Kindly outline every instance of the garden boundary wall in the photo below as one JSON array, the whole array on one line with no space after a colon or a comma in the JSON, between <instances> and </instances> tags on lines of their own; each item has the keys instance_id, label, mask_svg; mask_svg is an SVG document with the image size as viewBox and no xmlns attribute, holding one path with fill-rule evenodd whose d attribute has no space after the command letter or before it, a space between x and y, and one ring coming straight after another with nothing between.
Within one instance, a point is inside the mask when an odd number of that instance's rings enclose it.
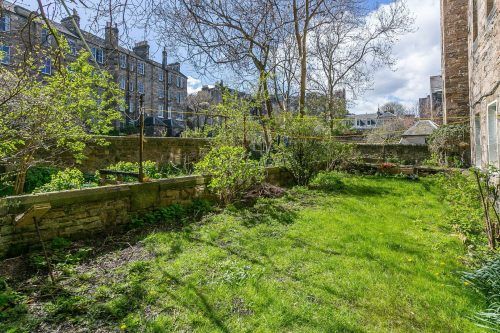
<instances>
[{"instance_id":1,"label":"garden boundary wall","mask_svg":"<svg viewBox=\"0 0 500 333\"><path fill-rule=\"evenodd\" d=\"M206 198L211 196L206 187L210 177L195 175L156 180L145 183L131 183L76 190L7 197L0 199L0 258L10 256L27 251L32 247L38 245L39 241L34 223L30 222L24 226L16 226L16 217L25 212L36 204L50 204L51 208L39 221L41 235L44 240L50 240L56 237L62 237L72 239L80 239L94 235L106 233L114 229L118 229L129 223L134 213L138 213L175 204L186 204L197 198ZM266 169L267 182L277 185L286 185L292 182L293 178L289 172L279 168L272 167Z\"/></svg>"},{"instance_id":2,"label":"garden boundary wall","mask_svg":"<svg viewBox=\"0 0 500 333\"><path fill-rule=\"evenodd\" d=\"M175 164L193 163L198 161L209 145L211 139L183 138L159 137L146 137L144 145L144 160L151 160L161 164L171 162ZM104 138L110 143L106 146L90 145L85 152L87 158L77 167L84 172L93 174L96 170L105 168L110 165L121 161L132 162L137 162L139 153L138 149L139 145L139 138L134 136L122 137L105 136ZM378 144L354 143L364 162L373 163L380 163L385 161L394 162L407 165L419 165L429 158L430 154L427 146L423 145L410 145L390 144L384 145Z\"/></svg>"}]
</instances>

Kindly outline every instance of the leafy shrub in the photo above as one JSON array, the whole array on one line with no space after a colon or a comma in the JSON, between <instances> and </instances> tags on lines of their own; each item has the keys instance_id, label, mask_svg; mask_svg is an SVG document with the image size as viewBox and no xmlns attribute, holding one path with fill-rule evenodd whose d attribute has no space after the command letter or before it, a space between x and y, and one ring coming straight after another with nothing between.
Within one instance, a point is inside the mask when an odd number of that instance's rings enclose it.
<instances>
[{"instance_id":1,"label":"leafy shrub","mask_svg":"<svg viewBox=\"0 0 500 333\"><path fill-rule=\"evenodd\" d=\"M452 124L450 125L443 125L433 132L429 138L429 149L432 155L431 163L442 165L456 167L463 167L467 165L467 155L469 152L469 140L470 130L468 124Z\"/></svg>"},{"instance_id":2,"label":"leafy shrub","mask_svg":"<svg viewBox=\"0 0 500 333\"><path fill-rule=\"evenodd\" d=\"M152 179L157 179L166 178L173 175L179 175L184 174L186 170L169 163L161 167L154 161L143 161L143 168L145 177ZM121 161L119 162L108 166L106 169L110 170L126 172L137 173L139 172L139 162L127 162ZM123 181L129 182L138 180L134 177L129 177L125 176L127 177L123 177ZM117 179L113 176L108 176L112 179ZM99 171L95 174L99 177Z\"/></svg>"},{"instance_id":3,"label":"leafy shrub","mask_svg":"<svg viewBox=\"0 0 500 333\"><path fill-rule=\"evenodd\" d=\"M277 152L274 157L275 163L285 166L292 174L299 185L305 185L323 168L330 170L341 168L356 160L356 154L354 145L339 142L330 136L330 131L321 120L314 118L290 117L281 125L283 129L282 134L284 138L277 148Z\"/></svg>"},{"instance_id":4,"label":"leafy shrub","mask_svg":"<svg viewBox=\"0 0 500 333\"><path fill-rule=\"evenodd\" d=\"M212 192L216 194L223 203L228 203L240 197L250 188L257 183L260 183L264 178L264 169L257 161L249 159L245 149L238 147L223 146L213 148L204 158L195 165L195 171L202 174L210 175L211 177L208 187Z\"/></svg>"},{"instance_id":5,"label":"leafy shrub","mask_svg":"<svg viewBox=\"0 0 500 333\"><path fill-rule=\"evenodd\" d=\"M79 170L75 168L67 168L51 176L50 182L42 186L35 189L32 193L37 193L50 192L82 188L85 182L84 174Z\"/></svg>"},{"instance_id":6,"label":"leafy shrub","mask_svg":"<svg viewBox=\"0 0 500 333\"><path fill-rule=\"evenodd\" d=\"M500 327L500 256L497 256L496 258L488 262L479 269L473 272L463 274L466 282L471 284L486 296L489 305L487 310L478 314L477 319L482 326L486 326L498 330Z\"/></svg>"},{"instance_id":7,"label":"leafy shrub","mask_svg":"<svg viewBox=\"0 0 500 333\"><path fill-rule=\"evenodd\" d=\"M337 191L343 189L345 185L340 178L340 174L335 172L319 172L315 177L309 184L309 188L318 189L326 191Z\"/></svg>"}]
</instances>

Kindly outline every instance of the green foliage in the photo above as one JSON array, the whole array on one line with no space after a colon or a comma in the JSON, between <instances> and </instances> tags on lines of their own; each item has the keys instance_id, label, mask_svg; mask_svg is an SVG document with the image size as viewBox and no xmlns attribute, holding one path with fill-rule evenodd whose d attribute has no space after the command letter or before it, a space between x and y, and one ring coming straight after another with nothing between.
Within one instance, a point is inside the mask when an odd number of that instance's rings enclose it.
<instances>
[{"instance_id":1,"label":"green foliage","mask_svg":"<svg viewBox=\"0 0 500 333\"><path fill-rule=\"evenodd\" d=\"M52 178L52 176L58 172L58 169L53 167L45 167L42 166L38 167L34 167L29 169L26 175L25 192L29 193L42 186L50 182Z\"/></svg>"},{"instance_id":2,"label":"green foliage","mask_svg":"<svg viewBox=\"0 0 500 333\"><path fill-rule=\"evenodd\" d=\"M472 249L484 248L485 242L483 213L478 189L472 173L453 172L448 174L442 174L435 176L443 192L443 199L448 203L451 208L449 212L445 217L452 226L455 231L460 234L463 242Z\"/></svg>"},{"instance_id":3,"label":"green foliage","mask_svg":"<svg viewBox=\"0 0 500 333\"><path fill-rule=\"evenodd\" d=\"M245 149L239 147L222 146L214 148L200 161L195 165L195 172L211 176L208 188L219 197L220 201L226 204L240 197L252 186L261 182L264 178L264 167L257 161L249 159Z\"/></svg>"},{"instance_id":4,"label":"green foliage","mask_svg":"<svg viewBox=\"0 0 500 333\"><path fill-rule=\"evenodd\" d=\"M500 332L500 255L489 261L480 268L475 271L464 274L464 278L467 284L471 284L486 296L488 303L488 310L478 313L477 318L480 325L483 326L488 327L495 331Z\"/></svg>"},{"instance_id":5,"label":"green foliage","mask_svg":"<svg viewBox=\"0 0 500 333\"><path fill-rule=\"evenodd\" d=\"M465 167L467 163L466 159L469 152L469 137L470 133L469 124L453 124L449 125L443 125L433 132L429 138L429 149L432 155L432 164L435 164L454 167Z\"/></svg>"},{"instance_id":6,"label":"green foliage","mask_svg":"<svg viewBox=\"0 0 500 333\"><path fill-rule=\"evenodd\" d=\"M187 173L188 171L186 167L179 167L171 163L168 163L160 167L156 162L152 161L143 161L143 165L144 175L148 178L153 179L157 179L166 178L174 176L179 176ZM137 173L139 172L139 162L127 162L121 161L119 162L108 166L104 169L126 172ZM134 177L129 177L125 176L127 177L123 177L123 181L128 182L135 181L138 179ZM96 178L99 178L99 173L97 170L96 174ZM107 176L113 179L117 178L114 176Z\"/></svg>"},{"instance_id":7,"label":"green foliage","mask_svg":"<svg viewBox=\"0 0 500 333\"><path fill-rule=\"evenodd\" d=\"M68 64L58 62L59 57L43 54L42 58L50 59L54 65L53 73L44 77L43 81L33 79L32 71L39 70L38 60L32 60L33 66L22 71L11 71L3 66L0 69L0 132L0 162L17 171L15 193L22 193L26 172L30 167L50 163L64 163L64 157L71 153L77 161L84 159L84 150L89 141L102 145L106 143L104 139L94 136L98 134L106 134L112 127L112 122L121 117L117 107L123 103L123 94L111 75L104 71L97 71L88 61L90 54L82 51L76 60ZM64 44L66 38L59 38Z\"/></svg>"},{"instance_id":8,"label":"green foliage","mask_svg":"<svg viewBox=\"0 0 500 333\"><path fill-rule=\"evenodd\" d=\"M321 169L334 170L355 161L357 157L354 145L340 142L331 137L328 127L320 119L313 117L304 117L290 115L283 117L283 121L280 125L280 133L283 138L277 148L274 157L274 163L285 166L293 175L296 181L300 185L306 185Z\"/></svg>"},{"instance_id":9,"label":"green foliage","mask_svg":"<svg viewBox=\"0 0 500 333\"><path fill-rule=\"evenodd\" d=\"M85 180L83 173L79 170L75 168L67 168L51 176L50 182L43 185L35 189L33 193L53 192L58 191L74 189L79 189L83 187Z\"/></svg>"},{"instance_id":10,"label":"green foliage","mask_svg":"<svg viewBox=\"0 0 500 333\"><path fill-rule=\"evenodd\" d=\"M313 189L317 189L330 192L338 191L344 188L344 184L341 178L342 174L335 172L319 172L312 180L309 184L309 187Z\"/></svg>"}]
</instances>

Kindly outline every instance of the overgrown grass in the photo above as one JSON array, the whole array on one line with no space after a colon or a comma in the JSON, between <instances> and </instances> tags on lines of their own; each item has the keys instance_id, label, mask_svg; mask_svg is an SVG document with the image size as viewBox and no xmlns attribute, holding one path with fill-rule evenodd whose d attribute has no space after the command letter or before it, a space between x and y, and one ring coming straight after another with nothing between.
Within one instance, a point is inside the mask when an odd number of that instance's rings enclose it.
<instances>
[{"instance_id":1,"label":"overgrown grass","mask_svg":"<svg viewBox=\"0 0 500 333\"><path fill-rule=\"evenodd\" d=\"M22 307L13 315L0 319L0 331L75 331L77 327L93 331L100 329L135 332L211 331L238 332L484 332L471 319L484 305L484 298L465 286L460 276L464 268L458 259L463 252L462 244L445 223L443 217L447 209L439 199L440 191L431 178L412 181L394 178L342 176L342 184L310 189L300 187L290 190L284 198L259 200L253 207L228 207L222 212L210 215L198 223L183 225L177 230L153 232L141 241L138 248L129 247L77 265L61 275L57 291L45 292L35 289L9 290L13 302L19 301ZM115 266L116 258L127 258Z\"/></svg>"}]
</instances>

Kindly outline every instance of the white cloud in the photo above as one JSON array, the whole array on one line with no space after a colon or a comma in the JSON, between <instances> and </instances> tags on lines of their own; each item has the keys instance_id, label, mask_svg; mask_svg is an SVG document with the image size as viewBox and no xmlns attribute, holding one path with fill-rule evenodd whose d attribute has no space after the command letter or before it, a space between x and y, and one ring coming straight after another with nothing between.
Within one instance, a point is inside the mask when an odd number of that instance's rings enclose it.
<instances>
[{"instance_id":1,"label":"white cloud","mask_svg":"<svg viewBox=\"0 0 500 333\"><path fill-rule=\"evenodd\" d=\"M191 76L188 76L187 83L187 90L188 94L192 94L197 92L201 90L202 88L202 83L200 79L197 79Z\"/></svg>"},{"instance_id":2,"label":"white cloud","mask_svg":"<svg viewBox=\"0 0 500 333\"><path fill-rule=\"evenodd\" d=\"M441 66L440 27L440 8L439 1L433 0L408 0L407 4L415 19L416 32L401 36L399 40L394 47L394 56L398 60L394 71L386 68L378 70L374 75L374 80L372 89L356 100L350 111L356 113L370 113L377 110L377 106L389 101L398 101L408 106L415 106L419 97L428 96L430 88L429 77L433 75L439 75Z\"/></svg>"}]
</instances>

